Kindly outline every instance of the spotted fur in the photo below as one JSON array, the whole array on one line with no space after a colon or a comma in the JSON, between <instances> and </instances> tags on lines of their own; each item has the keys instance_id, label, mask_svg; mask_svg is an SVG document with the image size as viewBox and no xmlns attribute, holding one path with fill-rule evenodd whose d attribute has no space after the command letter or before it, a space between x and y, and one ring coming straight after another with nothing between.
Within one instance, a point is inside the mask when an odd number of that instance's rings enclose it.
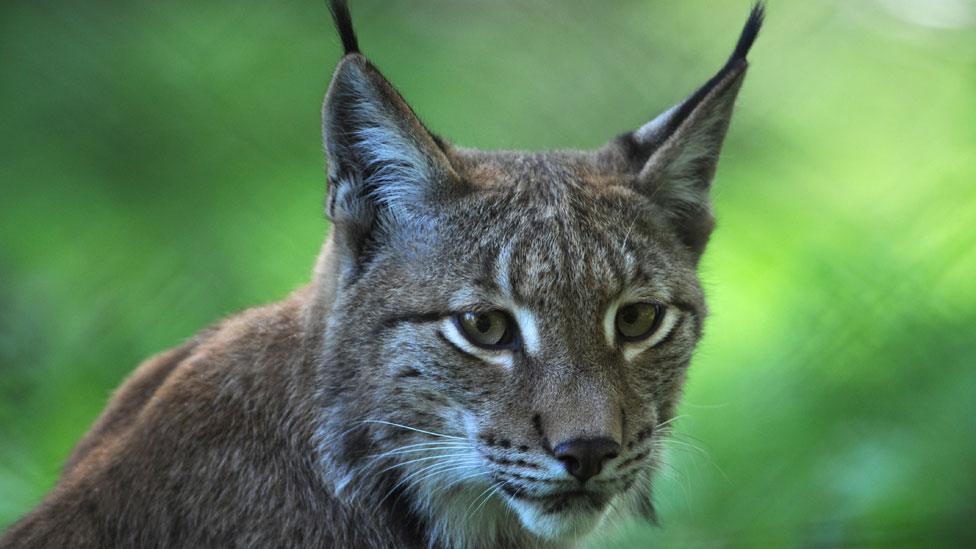
<instances>
[{"instance_id":1,"label":"spotted fur","mask_svg":"<svg viewBox=\"0 0 976 549\"><path fill-rule=\"evenodd\" d=\"M125 382L67 462L60 481L40 505L5 533L4 547L191 547L226 546L394 547L560 546L581 541L607 523L632 513L654 520L649 487L707 311L695 269L712 227L708 192L750 47L762 20L762 7L755 8L731 59L703 88L654 121L596 151L490 152L455 147L428 131L397 92L360 51L344 1L331 4L345 49L326 98L322 121L331 181L327 211L333 222L310 285L277 304L246 311L203 332L179 348L148 360ZM521 348L488 351L468 344L452 322L456 312L507 310L523 335ZM571 476L553 450L564 440L597 437L612 439L622 450L584 483ZM630 301L651 301L663 307L662 332L642 347L623 342L612 333L614 309Z\"/></svg>"}]
</instances>

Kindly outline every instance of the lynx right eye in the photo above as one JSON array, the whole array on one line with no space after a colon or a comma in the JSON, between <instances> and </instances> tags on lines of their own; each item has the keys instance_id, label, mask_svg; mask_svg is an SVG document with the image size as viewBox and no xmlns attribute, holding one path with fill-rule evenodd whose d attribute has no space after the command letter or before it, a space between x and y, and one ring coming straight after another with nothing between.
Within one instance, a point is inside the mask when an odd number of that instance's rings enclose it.
<instances>
[{"instance_id":1,"label":"lynx right eye","mask_svg":"<svg viewBox=\"0 0 976 549\"><path fill-rule=\"evenodd\" d=\"M464 312L455 316L455 320L462 334L474 345L488 349L500 349L513 347L516 342L516 330L514 321L506 313L499 311L490 311L486 312Z\"/></svg>"}]
</instances>

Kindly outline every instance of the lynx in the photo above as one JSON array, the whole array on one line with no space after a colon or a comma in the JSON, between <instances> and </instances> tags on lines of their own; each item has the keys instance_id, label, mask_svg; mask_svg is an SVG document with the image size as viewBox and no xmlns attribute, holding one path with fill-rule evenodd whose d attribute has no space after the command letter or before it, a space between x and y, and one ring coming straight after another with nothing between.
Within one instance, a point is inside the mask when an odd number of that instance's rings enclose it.
<instances>
[{"instance_id":1,"label":"lynx","mask_svg":"<svg viewBox=\"0 0 976 549\"><path fill-rule=\"evenodd\" d=\"M344 50L325 98L322 121L328 168L327 214L332 224L309 284L278 303L245 311L201 332L180 347L150 358L127 379L67 460L60 480L39 506L6 531L4 547L392 547L563 546L583 543L609 522L633 516L654 520L650 485L707 309L695 270L713 227L709 190L736 96L747 69L746 57L763 21L763 5L755 5L729 60L703 87L655 119L594 151L490 152L457 147L427 129L391 84L360 51L345 1L329 4Z\"/></svg>"}]
</instances>

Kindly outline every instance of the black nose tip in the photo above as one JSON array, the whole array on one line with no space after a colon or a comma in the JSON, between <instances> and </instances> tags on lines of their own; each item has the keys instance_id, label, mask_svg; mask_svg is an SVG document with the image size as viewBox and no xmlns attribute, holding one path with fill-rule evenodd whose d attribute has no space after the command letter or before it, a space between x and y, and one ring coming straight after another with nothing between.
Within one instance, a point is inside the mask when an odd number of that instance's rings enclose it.
<instances>
[{"instance_id":1,"label":"black nose tip","mask_svg":"<svg viewBox=\"0 0 976 549\"><path fill-rule=\"evenodd\" d=\"M583 483L590 478L599 474L605 461L617 457L621 449L619 444L609 438L603 437L599 438L576 439L561 443L554 448L554 455L565 464L566 471Z\"/></svg>"}]
</instances>

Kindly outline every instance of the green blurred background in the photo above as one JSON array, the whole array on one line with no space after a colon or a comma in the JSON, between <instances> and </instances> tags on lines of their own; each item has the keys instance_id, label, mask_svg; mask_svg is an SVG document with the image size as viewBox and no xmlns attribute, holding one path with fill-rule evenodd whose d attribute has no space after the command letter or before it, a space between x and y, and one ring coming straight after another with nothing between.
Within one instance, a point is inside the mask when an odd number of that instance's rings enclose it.
<instances>
[{"instance_id":1,"label":"green blurred background","mask_svg":"<svg viewBox=\"0 0 976 549\"><path fill-rule=\"evenodd\" d=\"M655 486L663 529L628 524L607 546L931 545L976 543L976 76L976 3L964 0L772 1L725 149L714 191L719 225L701 269L713 312L691 372L670 464ZM280 298L306 281L327 226L322 214L324 180L319 128L320 100L340 51L322 1L50 2L5 1L0 8L0 529L26 511L51 487L70 448L96 417L110 393L141 359L178 343L209 323L242 308ZM587 148L635 127L688 94L722 65L748 12L749 2L352 0L362 46L434 130L463 145L487 148Z\"/></svg>"}]
</instances>

